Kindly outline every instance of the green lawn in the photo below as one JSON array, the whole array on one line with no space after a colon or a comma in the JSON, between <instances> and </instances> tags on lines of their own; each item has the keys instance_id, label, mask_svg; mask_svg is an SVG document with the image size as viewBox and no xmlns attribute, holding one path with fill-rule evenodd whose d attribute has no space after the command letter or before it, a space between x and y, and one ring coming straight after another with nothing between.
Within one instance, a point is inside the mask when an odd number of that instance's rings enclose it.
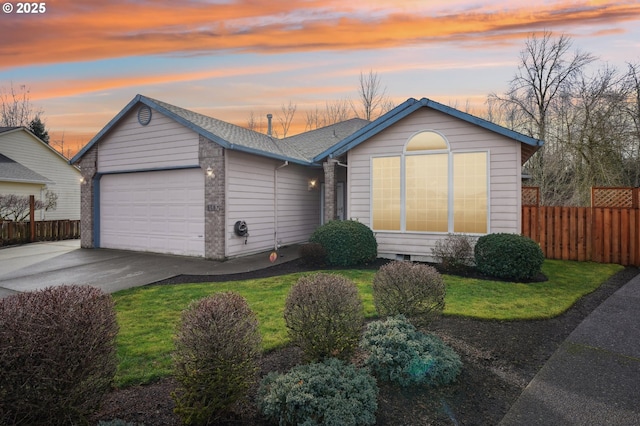
<instances>
[{"instance_id":1,"label":"green lawn","mask_svg":"<svg viewBox=\"0 0 640 426\"><path fill-rule=\"evenodd\" d=\"M147 383L170 374L171 363L172 339L182 311L193 301L215 292L232 290L242 294L259 317L264 350L270 350L286 344L287 338L283 315L284 302L289 289L302 274L292 274L270 278L231 282L149 286L122 291L114 294L120 330L118 337L118 354L120 362L115 382L120 387L134 384ZM542 270L550 279L545 283L522 284L466 279L454 276L445 275L447 290L445 314L487 319L512 320L548 318L559 315L573 305L580 297L591 292L622 267L617 265L546 260ZM351 269L335 272L346 276L356 282L363 300L367 317L375 317L371 288L372 279L375 272Z\"/></svg>"}]
</instances>

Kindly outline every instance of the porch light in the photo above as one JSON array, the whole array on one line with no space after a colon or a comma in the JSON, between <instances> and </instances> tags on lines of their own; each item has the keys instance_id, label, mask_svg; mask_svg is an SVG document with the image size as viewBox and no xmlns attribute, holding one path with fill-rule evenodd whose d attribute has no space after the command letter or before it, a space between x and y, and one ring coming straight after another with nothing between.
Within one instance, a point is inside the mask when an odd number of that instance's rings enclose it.
<instances>
[{"instance_id":1,"label":"porch light","mask_svg":"<svg viewBox=\"0 0 640 426\"><path fill-rule=\"evenodd\" d=\"M213 169L209 166L206 170L206 173L207 177L214 178L215 176Z\"/></svg>"},{"instance_id":2,"label":"porch light","mask_svg":"<svg viewBox=\"0 0 640 426\"><path fill-rule=\"evenodd\" d=\"M317 179L310 179L308 182L308 189L309 191L313 190L317 188Z\"/></svg>"}]
</instances>

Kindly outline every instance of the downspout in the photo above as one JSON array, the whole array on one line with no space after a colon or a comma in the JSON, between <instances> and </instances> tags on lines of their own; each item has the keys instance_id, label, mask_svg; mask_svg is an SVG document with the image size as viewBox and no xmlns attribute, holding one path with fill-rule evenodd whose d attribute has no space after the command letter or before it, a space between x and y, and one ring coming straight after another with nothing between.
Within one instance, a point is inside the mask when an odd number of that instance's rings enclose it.
<instances>
[{"instance_id":1,"label":"downspout","mask_svg":"<svg viewBox=\"0 0 640 426\"><path fill-rule=\"evenodd\" d=\"M278 240L277 236L278 230L278 170L285 167L289 165L289 161L284 161L284 163L279 166L275 168L274 173L274 250L277 251L279 247L278 246Z\"/></svg>"}]
</instances>

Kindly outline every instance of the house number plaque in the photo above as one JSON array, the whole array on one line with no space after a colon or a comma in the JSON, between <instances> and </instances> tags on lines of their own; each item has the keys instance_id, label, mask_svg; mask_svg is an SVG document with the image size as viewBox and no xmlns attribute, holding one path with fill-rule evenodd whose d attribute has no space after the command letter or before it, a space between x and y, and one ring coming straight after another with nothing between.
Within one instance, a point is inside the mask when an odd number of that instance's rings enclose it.
<instances>
[{"instance_id":1,"label":"house number plaque","mask_svg":"<svg viewBox=\"0 0 640 426\"><path fill-rule=\"evenodd\" d=\"M207 207L207 211L213 212L214 211L222 211L222 207L221 205L213 204L208 204Z\"/></svg>"}]
</instances>

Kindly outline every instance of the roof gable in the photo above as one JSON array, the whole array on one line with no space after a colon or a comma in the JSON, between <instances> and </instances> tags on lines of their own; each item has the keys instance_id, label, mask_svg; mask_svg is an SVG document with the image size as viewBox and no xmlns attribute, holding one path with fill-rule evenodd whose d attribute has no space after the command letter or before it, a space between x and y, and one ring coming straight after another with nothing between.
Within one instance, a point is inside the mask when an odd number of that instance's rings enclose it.
<instances>
[{"instance_id":1,"label":"roof gable","mask_svg":"<svg viewBox=\"0 0 640 426\"><path fill-rule=\"evenodd\" d=\"M66 157L51 146L42 140L26 127L0 127L0 138L10 134L20 132L24 135L26 135L28 139L32 140L40 146L55 155L55 157L68 164L70 162ZM72 167L75 168L77 171L77 167ZM1 143L0 148L1 150Z\"/></svg>"},{"instance_id":2,"label":"roof gable","mask_svg":"<svg viewBox=\"0 0 640 426\"><path fill-rule=\"evenodd\" d=\"M312 159L316 162L321 161L327 157L338 157L387 128L421 108L425 107L430 108L483 128L527 145L528 149L523 149L522 164L545 142L530 137L453 108L425 98L418 100L411 98L336 144L322 152Z\"/></svg>"},{"instance_id":3,"label":"roof gable","mask_svg":"<svg viewBox=\"0 0 640 426\"><path fill-rule=\"evenodd\" d=\"M138 95L122 110L69 161L73 164L78 162L86 152L96 144L124 117L139 104L143 104L158 111L197 133L227 149L236 150L285 161L306 165L312 164L312 159L316 154L325 149L327 137L324 133L319 137L310 134L311 132L284 139L277 139L270 136L201 114L141 95ZM337 126L336 134L346 138L345 129L353 128L354 123ZM318 144L319 148L310 147L310 140ZM337 142L332 139L331 144Z\"/></svg>"}]
</instances>

